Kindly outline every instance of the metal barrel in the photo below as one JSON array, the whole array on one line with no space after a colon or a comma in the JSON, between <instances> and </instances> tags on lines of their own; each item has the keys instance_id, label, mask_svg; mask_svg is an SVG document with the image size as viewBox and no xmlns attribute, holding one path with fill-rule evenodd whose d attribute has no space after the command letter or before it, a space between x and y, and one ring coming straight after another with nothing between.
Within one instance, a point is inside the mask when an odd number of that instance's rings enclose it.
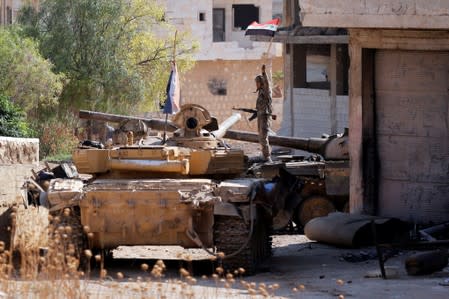
<instances>
[{"instance_id":1,"label":"metal barrel","mask_svg":"<svg viewBox=\"0 0 449 299\"><path fill-rule=\"evenodd\" d=\"M83 110L79 110L79 117L82 119L87 119L103 121L110 122L118 123L124 121L132 120L141 121L145 123L149 127L154 130L160 131L164 131L165 128L169 132L173 132L178 129L171 121L167 121L160 119L151 119L140 117L128 116L113 114Z\"/></svg>"},{"instance_id":2,"label":"metal barrel","mask_svg":"<svg viewBox=\"0 0 449 299\"><path fill-rule=\"evenodd\" d=\"M219 129L211 132L212 135L216 137L214 138L222 138L231 127L241 119L241 115L238 113L234 113L233 115L228 118L219 125Z\"/></svg>"},{"instance_id":3,"label":"metal barrel","mask_svg":"<svg viewBox=\"0 0 449 299\"><path fill-rule=\"evenodd\" d=\"M325 154L326 146L328 139L326 138L308 138L292 137L271 135L268 136L270 145L274 145L292 148L306 151L318 154L323 155ZM230 139L250 142L257 143L259 142L259 135L255 133L241 131L229 130L222 137Z\"/></svg>"}]
</instances>

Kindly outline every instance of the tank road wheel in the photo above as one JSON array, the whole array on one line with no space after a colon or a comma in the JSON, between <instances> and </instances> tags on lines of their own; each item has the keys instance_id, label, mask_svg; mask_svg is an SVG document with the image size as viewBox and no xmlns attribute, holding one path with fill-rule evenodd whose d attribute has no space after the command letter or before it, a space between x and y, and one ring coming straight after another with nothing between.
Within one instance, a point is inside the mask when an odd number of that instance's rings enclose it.
<instances>
[{"instance_id":1,"label":"tank road wheel","mask_svg":"<svg viewBox=\"0 0 449 299\"><path fill-rule=\"evenodd\" d=\"M246 243L250 233L250 223L246 223L242 218L230 216L215 216L214 221L214 241L218 252L222 252L226 255L221 264L225 270L232 273L239 268L245 269L245 274L255 274L260 263L271 256L271 248L270 225L267 225L268 221L266 221L262 218L258 218L254 223L253 232L251 238L244 248L241 247ZM241 249L240 253L235 253Z\"/></svg>"},{"instance_id":2,"label":"tank road wheel","mask_svg":"<svg viewBox=\"0 0 449 299\"><path fill-rule=\"evenodd\" d=\"M336 208L332 201L327 198L328 197L323 196L315 195L317 196L312 196L306 199L300 204L299 208L295 214L295 222L301 224L304 228L308 221L314 218L319 217L326 216L330 213L336 211Z\"/></svg>"}]
</instances>

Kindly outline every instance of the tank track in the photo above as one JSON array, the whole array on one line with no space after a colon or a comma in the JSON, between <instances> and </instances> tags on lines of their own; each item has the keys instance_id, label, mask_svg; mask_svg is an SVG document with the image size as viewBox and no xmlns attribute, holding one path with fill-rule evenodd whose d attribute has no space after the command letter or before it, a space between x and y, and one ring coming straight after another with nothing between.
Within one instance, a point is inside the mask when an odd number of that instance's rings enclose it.
<instances>
[{"instance_id":1,"label":"tank track","mask_svg":"<svg viewBox=\"0 0 449 299\"><path fill-rule=\"evenodd\" d=\"M227 271L231 273L240 268L244 268L246 276L256 273L261 263L272 255L271 225L268 225L269 221L265 221L259 216L255 222L252 236L250 241L244 249L237 255L227 258L226 256L238 251L242 245L246 242L250 231L250 223L246 223L242 218L229 216L216 216L214 226L214 240L217 251L225 253L225 258L218 263Z\"/></svg>"}]
</instances>

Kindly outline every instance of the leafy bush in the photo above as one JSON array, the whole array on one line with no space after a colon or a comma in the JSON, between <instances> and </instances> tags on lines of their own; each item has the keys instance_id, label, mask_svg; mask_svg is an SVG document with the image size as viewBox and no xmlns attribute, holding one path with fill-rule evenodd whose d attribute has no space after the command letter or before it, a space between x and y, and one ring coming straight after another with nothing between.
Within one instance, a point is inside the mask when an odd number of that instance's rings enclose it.
<instances>
[{"instance_id":1,"label":"leafy bush","mask_svg":"<svg viewBox=\"0 0 449 299\"><path fill-rule=\"evenodd\" d=\"M50 157L62 157L70 155L78 143L78 139L74 135L74 129L76 126L76 121L69 111L67 114L55 116L45 120L44 122L35 124L35 130L40 140L40 155L42 159L47 159Z\"/></svg>"},{"instance_id":2,"label":"leafy bush","mask_svg":"<svg viewBox=\"0 0 449 299\"><path fill-rule=\"evenodd\" d=\"M172 57L174 49L173 40L175 28L164 21L164 8L154 0L113 1L107 0L83 0L73 1L45 0L40 2L40 9L34 12L32 8L24 8L19 15L19 23L24 27L22 33L39 41L41 53L54 64L54 71L66 74L68 79L60 99L61 109L72 108L106 111L121 113L135 113L141 109L156 108L155 103L165 97L165 87L169 72L169 61ZM191 55L197 48L186 33L177 35L176 44L176 51L178 55L179 69L184 70L190 66Z\"/></svg>"},{"instance_id":3,"label":"leafy bush","mask_svg":"<svg viewBox=\"0 0 449 299\"><path fill-rule=\"evenodd\" d=\"M31 132L27 125L25 121L25 113L18 107L13 104L8 97L0 94L0 136L19 137L29 137Z\"/></svg>"},{"instance_id":4,"label":"leafy bush","mask_svg":"<svg viewBox=\"0 0 449 299\"><path fill-rule=\"evenodd\" d=\"M37 43L31 39L22 37L18 28L14 27L8 27L6 28L0 28L0 90L16 105L20 106L22 110L30 116L37 116L41 107L49 107L57 105L59 96L62 90L64 80L64 76L56 74L52 71L53 65L42 57L39 52Z\"/></svg>"}]
</instances>

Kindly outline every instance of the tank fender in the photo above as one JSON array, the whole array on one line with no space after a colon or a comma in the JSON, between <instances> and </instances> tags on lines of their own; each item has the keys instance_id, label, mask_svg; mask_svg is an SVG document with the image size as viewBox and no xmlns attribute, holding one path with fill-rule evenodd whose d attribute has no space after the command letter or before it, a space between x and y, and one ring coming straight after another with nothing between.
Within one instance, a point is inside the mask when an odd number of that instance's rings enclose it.
<instances>
[{"instance_id":1,"label":"tank fender","mask_svg":"<svg viewBox=\"0 0 449 299\"><path fill-rule=\"evenodd\" d=\"M220 202L222 201L215 203L214 208L214 215L233 216L241 217L241 216L236 206L233 204L226 202Z\"/></svg>"}]
</instances>

